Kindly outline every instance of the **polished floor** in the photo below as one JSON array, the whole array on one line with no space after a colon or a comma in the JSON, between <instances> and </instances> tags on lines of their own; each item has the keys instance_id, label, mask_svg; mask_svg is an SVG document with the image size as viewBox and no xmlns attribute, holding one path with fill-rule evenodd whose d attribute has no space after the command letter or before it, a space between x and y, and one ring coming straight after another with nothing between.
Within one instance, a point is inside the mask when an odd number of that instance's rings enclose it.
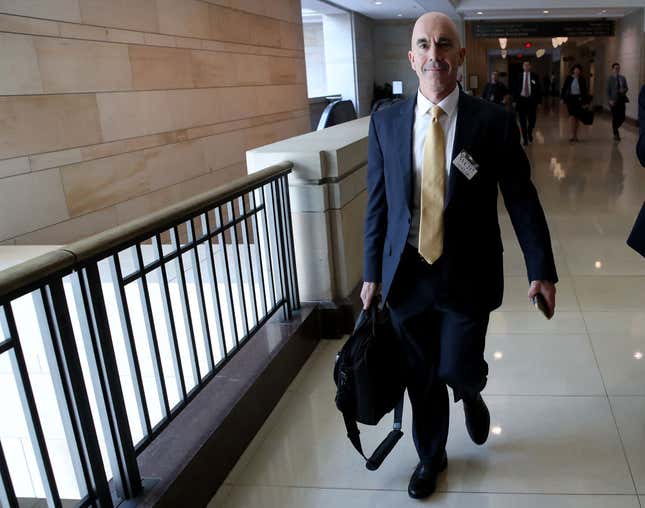
<instances>
[{"instance_id":1,"label":"polished floor","mask_svg":"<svg viewBox=\"0 0 645 508\"><path fill-rule=\"evenodd\" d=\"M492 416L490 440L481 448L471 443L466 434L461 403L452 406L450 437L447 448L449 468L439 481L438 492L424 503L437 507L468 508L496 507L503 508L636 508L645 505L645 260L624 244L645 194L645 171L635 157L636 130L622 129L623 142L614 145L608 118L598 118L593 128L581 128L580 143L569 144L565 117L541 111L534 144L526 148L549 223L559 275L556 317L548 322L526 302L527 282L523 260L506 214L500 213L505 247L506 292L503 306L493 314L487 337L487 357L491 372L485 394ZM229 507L413 507L422 503L407 498L407 481L417 461L411 438L409 404L404 415L404 438L378 472L367 471L345 436L343 424L333 402L332 363L341 343L326 341L320 344L208 507ZM388 416L378 428L363 428L364 445L371 450L386 433L391 421Z\"/></svg>"}]
</instances>

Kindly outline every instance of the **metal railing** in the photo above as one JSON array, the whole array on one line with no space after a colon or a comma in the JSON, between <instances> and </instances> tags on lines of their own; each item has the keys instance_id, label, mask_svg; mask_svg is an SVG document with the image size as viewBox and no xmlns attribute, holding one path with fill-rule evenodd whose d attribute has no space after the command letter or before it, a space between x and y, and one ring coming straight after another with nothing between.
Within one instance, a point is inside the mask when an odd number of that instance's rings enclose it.
<instances>
[{"instance_id":1,"label":"metal railing","mask_svg":"<svg viewBox=\"0 0 645 508\"><path fill-rule=\"evenodd\" d=\"M142 491L137 457L199 391L280 308L286 320L299 303L287 177L293 164L284 162L148 216L78 242L0 272L0 373L4 387L0 396L4 411L0 432L0 506L15 508L24 497L46 499L48 506L111 506ZM31 479L31 489L23 484L26 471Z\"/></svg>"}]
</instances>

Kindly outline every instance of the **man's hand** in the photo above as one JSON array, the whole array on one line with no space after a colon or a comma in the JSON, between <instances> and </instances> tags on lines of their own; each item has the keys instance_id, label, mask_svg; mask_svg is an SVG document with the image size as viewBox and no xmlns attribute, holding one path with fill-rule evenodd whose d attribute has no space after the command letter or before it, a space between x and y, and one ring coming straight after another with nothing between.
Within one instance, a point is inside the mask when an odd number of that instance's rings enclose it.
<instances>
[{"instance_id":1,"label":"man's hand","mask_svg":"<svg viewBox=\"0 0 645 508\"><path fill-rule=\"evenodd\" d=\"M554 315L555 309L555 299L556 289L554 284L549 281L539 280L535 280L531 282L528 294L529 301L540 292L543 296L549 310L548 318L550 318Z\"/></svg>"},{"instance_id":2,"label":"man's hand","mask_svg":"<svg viewBox=\"0 0 645 508\"><path fill-rule=\"evenodd\" d=\"M363 303L363 309L365 310L369 309L369 308L372 303L374 298L377 296L381 289L381 284L374 282L363 282L363 284L360 295Z\"/></svg>"}]
</instances>

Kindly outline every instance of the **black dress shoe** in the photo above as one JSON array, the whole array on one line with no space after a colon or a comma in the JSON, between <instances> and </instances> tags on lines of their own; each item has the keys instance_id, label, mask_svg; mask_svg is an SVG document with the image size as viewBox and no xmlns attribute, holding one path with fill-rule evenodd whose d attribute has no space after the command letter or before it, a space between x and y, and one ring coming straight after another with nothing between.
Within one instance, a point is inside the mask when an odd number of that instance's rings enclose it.
<instances>
[{"instance_id":1,"label":"black dress shoe","mask_svg":"<svg viewBox=\"0 0 645 508\"><path fill-rule=\"evenodd\" d=\"M416 499L420 499L427 498L435 492L438 475L447 468L447 456L445 450L438 464L427 464L419 463L411 477L408 488L409 497Z\"/></svg>"},{"instance_id":2,"label":"black dress shoe","mask_svg":"<svg viewBox=\"0 0 645 508\"><path fill-rule=\"evenodd\" d=\"M470 401L463 399L464 407L466 428L473 442L478 445L484 444L488 438L490 425L490 413L482 397L479 393L474 400Z\"/></svg>"}]
</instances>

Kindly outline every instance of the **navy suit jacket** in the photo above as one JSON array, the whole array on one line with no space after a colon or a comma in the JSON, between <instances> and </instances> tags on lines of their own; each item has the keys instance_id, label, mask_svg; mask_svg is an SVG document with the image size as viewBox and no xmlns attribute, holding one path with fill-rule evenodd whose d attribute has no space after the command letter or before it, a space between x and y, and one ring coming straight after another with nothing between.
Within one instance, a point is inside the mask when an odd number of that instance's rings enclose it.
<instances>
[{"instance_id":1,"label":"navy suit jacket","mask_svg":"<svg viewBox=\"0 0 645 508\"><path fill-rule=\"evenodd\" d=\"M501 305L503 290L503 248L498 221L497 200L499 186L526 260L529 280L557 280L547 223L535 189L530 179L530 165L520 144L519 132L514 115L499 106L460 92L452 160L464 149L479 163L479 172L470 180L453 164L450 170L444 216L444 247L439 289L449 307L458 310L490 311ZM405 246L410 228L413 197L412 136L416 98L415 96L374 113L370 122L368 149L368 197L364 244L364 281L382 282L383 301L387 301L388 294Z\"/></svg>"},{"instance_id":2,"label":"navy suit jacket","mask_svg":"<svg viewBox=\"0 0 645 508\"><path fill-rule=\"evenodd\" d=\"M639 125L639 138L637 144L637 155L641 164L641 165L645 167L645 85L643 85L640 91L639 96L639 111L638 115Z\"/></svg>"},{"instance_id":3,"label":"navy suit jacket","mask_svg":"<svg viewBox=\"0 0 645 508\"><path fill-rule=\"evenodd\" d=\"M645 257L645 204L644 202L627 242L629 246ZM639 122L639 138L637 144L636 151L641 165L645 167L645 84L641 89L639 96L639 112L638 116Z\"/></svg>"}]
</instances>

